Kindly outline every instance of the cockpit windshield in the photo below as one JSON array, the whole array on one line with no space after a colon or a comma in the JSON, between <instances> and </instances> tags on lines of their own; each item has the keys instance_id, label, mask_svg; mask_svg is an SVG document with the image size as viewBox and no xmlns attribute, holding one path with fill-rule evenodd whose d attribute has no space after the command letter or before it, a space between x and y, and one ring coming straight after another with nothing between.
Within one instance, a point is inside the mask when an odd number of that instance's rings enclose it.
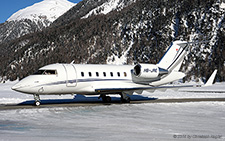
<instances>
[{"instance_id":1,"label":"cockpit windshield","mask_svg":"<svg viewBox=\"0 0 225 141\"><path fill-rule=\"evenodd\" d=\"M39 70L32 75L57 75L57 71L55 70Z\"/></svg>"}]
</instances>

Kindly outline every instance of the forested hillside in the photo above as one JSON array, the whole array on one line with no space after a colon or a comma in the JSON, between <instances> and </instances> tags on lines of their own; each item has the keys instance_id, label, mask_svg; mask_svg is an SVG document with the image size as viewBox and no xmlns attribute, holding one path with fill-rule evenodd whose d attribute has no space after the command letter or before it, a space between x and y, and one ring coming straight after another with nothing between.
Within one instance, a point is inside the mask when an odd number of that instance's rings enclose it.
<instances>
[{"instance_id":1,"label":"forested hillside","mask_svg":"<svg viewBox=\"0 0 225 141\"><path fill-rule=\"evenodd\" d=\"M196 0L192 1L186 0L177 1L171 0L160 0L154 1L138 0L134 1L120 0L110 0L106 1L96 0L84 0L78 4L56 20L51 26L41 31L29 34L6 43L0 45L0 57L1 61L0 68L0 75L2 80L22 78L35 72L39 67L53 63L69 63L73 61L80 64L92 63L97 64L124 64L147 63L157 63L171 43L175 40L183 40L191 42L198 42L198 44L192 44L183 64L182 69L187 75L186 80L195 79L199 77L203 79L207 79L214 69L218 69L217 81L224 81L225 77L224 63L225 27L224 14L225 16L225 4L220 0ZM116 6L105 13L106 9L109 4L113 4Z\"/></svg>"}]
</instances>

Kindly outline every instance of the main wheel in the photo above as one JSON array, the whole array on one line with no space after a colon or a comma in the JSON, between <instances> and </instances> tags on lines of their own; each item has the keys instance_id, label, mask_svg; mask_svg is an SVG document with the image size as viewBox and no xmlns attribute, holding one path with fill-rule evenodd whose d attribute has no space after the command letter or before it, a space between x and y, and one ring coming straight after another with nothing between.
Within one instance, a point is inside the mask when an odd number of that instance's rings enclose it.
<instances>
[{"instance_id":1,"label":"main wheel","mask_svg":"<svg viewBox=\"0 0 225 141\"><path fill-rule=\"evenodd\" d=\"M106 96L106 102L111 102L111 97L110 96Z\"/></svg>"},{"instance_id":2,"label":"main wheel","mask_svg":"<svg viewBox=\"0 0 225 141\"><path fill-rule=\"evenodd\" d=\"M121 98L121 102L124 103L130 103L130 99L131 101L130 97L129 97L125 99Z\"/></svg>"},{"instance_id":3,"label":"main wheel","mask_svg":"<svg viewBox=\"0 0 225 141\"><path fill-rule=\"evenodd\" d=\"M103 96L102 98L103 102L107 103L111 102L111 97L109 96Z\"/></svg>"}]
</instances>

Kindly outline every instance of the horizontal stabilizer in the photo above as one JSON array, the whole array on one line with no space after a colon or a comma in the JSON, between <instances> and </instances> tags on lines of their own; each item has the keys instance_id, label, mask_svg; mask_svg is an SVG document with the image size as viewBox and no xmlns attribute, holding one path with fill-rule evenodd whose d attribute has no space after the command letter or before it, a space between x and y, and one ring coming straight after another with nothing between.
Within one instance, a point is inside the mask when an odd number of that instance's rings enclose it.
<instances>
[{"instance_id":1,"label":"horizontal stabilizer","mask_svg":"<svg viewBox=\"0 0 225 141\"><path fill-rule=\"evenodd\" d=\"M204 86L204 87L207 86L211 86L213 84L217 71L218 70L214 70L214 71Z\"/></svg>"}]
</instances>

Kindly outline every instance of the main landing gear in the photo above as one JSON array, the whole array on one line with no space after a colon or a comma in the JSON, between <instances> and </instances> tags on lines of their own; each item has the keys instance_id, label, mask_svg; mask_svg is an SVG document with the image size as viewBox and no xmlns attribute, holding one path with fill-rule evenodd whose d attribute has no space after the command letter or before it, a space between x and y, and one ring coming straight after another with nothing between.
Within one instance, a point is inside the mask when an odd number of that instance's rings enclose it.
<instances>
[{"instance_id":1,"label":"main landing gear","mask_svg":"<svg viewBox=\"0 0 225 141\"><path fill-rule=\"evenodd\" d=\"M128 94L123 93L119 94L121 95L121 102L124 103L130 103L130 99L131 100L129 96L126 95ZM111 97L109 96L104 95L106 94L101 94L99 97L99 99L102 98L102 101L105 103L110 103L111 101Z\"/></svg>"},{"instance_id":2,"label":"main landing gear","mask_svg":"<svg viewBox=\"0 0 225 141\"><path fill-rule=\"evenodd\" d=\"M101 94L98 98L98 99L102 98L102 100L104 103L108 103L111 102L111 97L109 96L104 95L106 94Z\"/></svg>"},{"instance_id":3,"label":"main landing gear","mask_svg":"<svg viewBox=\"0 0 225 141\"><path fill-rule=\"evenodd\" d=\"M121 102L124 103L130 103L130 99L131 100L129 96L126 95L128 94L123 93L119 95L121 95Z\"/></svg>"},{"instance_id":4,"label":"main landing gear","mask_svg":"<svg viewBox=\"0 0 225 141\"><path fill-rule=\"evenodd\" d=\"M40 106L41 102L40 104L40 96L38 94L34 94L35 105L38 106Z\"/></svg>"}]
</instances>

